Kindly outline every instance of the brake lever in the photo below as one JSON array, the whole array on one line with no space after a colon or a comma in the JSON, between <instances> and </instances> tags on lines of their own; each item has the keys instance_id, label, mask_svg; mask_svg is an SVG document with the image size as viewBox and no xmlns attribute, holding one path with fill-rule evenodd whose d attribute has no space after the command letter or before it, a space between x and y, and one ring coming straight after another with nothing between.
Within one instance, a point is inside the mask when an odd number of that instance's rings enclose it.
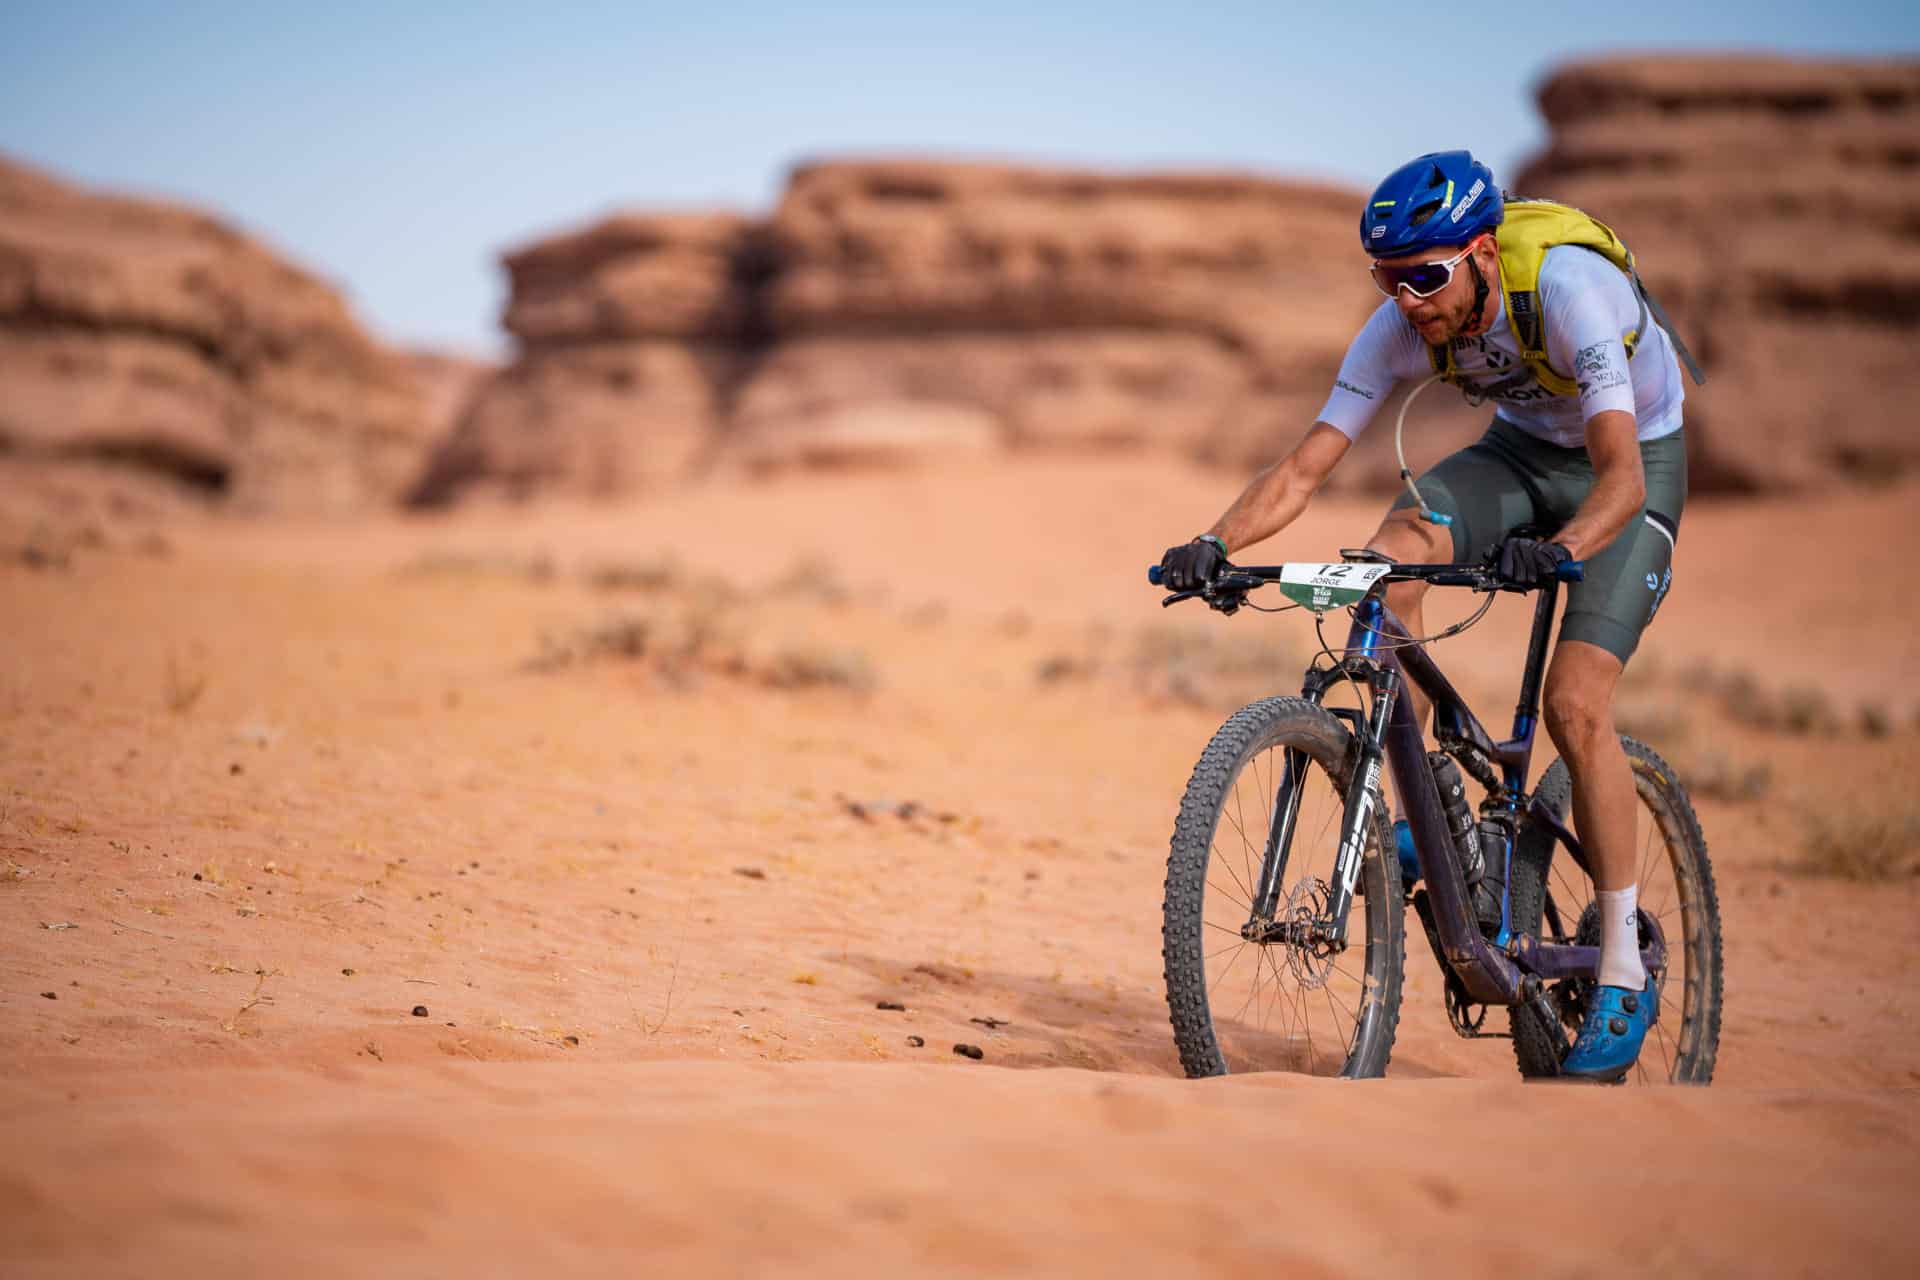
<instances>
[{"instance_id":1,"label":"brake lever","mask_svg":"<svg viewBox=\"0 0 1920 1280\"><path fill-rule=\"evenodd\" d=\"M1168 594L1161 600L1161 607L1165 608L1191 598L1201 597L1204 593L1198 589Z\"/></svg>"}]
</instances>

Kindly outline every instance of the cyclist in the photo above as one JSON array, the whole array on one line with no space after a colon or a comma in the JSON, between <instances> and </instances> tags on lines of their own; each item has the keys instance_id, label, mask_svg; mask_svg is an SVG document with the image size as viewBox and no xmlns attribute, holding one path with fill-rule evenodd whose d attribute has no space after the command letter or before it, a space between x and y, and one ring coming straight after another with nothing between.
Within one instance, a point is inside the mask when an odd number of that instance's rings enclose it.
<instances>
[{"instance_id":1,"label":"cyclist","mask_svg":"<svg viewBox=\"0 0 1920 1280\"><path fill-rule=\"evenodd\" d=\"M1686 485L1682 382L1671 342L1619 243L1605 226L1566 206L1504 198L1489 168L1463 150L1422 155L1385 177L1362 210L1359 234L1384 300L1354 339L1320 417L1291 452L1259 473L1208 532L1166 552L1161 568L1168 587L1189 590L1211 579L1230 555L1292 524L1398 384L1436 371L1463 388L1471 402L1494 401L1492 424L1478 442L1444 459L1418 480L1419 495L1442 520L1423 517L1411 492L1396 501L1367 546L1399 561L1477 561L1497 546L1501 573L1524 584L1551 578L1565 560L1585 561L1585 580L1572 585L1544 691L1545 726L1571 773L1575 826L1593 862L1602 936L1598 990L1563 1070L1574 1077L1615 1080L1629 1071L1658 1012L1659 996L1638 951L1635 783L1614 727L1612 703L1620 675L1668 588ZM1400 583L1388 588L1388 604L1418 637L1425 583ZM1425 725L1427 700L1409 687L1416 724ZM1523 524L1555 531L1543 539L1509 536ZM1395 824L1404 861L1411 861L1405 822Z\"/></svg>"}]
</instances>

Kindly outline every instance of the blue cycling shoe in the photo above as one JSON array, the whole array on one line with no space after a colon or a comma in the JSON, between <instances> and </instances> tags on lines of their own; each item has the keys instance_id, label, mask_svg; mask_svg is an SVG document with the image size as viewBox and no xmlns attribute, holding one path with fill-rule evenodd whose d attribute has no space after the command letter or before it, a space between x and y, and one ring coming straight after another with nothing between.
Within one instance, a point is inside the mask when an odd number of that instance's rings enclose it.
<instances>
[{"instance_id":1,"label":"blue cycling shoe","mask_svg":"<svg viewBox=\"0 0 1920 1280\"><path fill-rule=\"evenodd\" d=\"M1611 1084L1622 1080L1637 1061L1648 1031L1657 1016L1660 994L1656 979L1650 976L1642 992L1614 986L1597 986L1579 1035L1561 1068L1563 1076Z\"/></svg>"},{"instance_id":2,"label":"blue cycling shoe","mask_svg":"<svg viewBox=\"0 0 1920 1280\"><path fill-rule=\"evenodd\" d=\"M1410 825L1405 818L1394 821L1392 828L1402 875L1403 889L1409 893L1421 878L1421 873L1410 830Z\"/></svg>"}]
</instances>

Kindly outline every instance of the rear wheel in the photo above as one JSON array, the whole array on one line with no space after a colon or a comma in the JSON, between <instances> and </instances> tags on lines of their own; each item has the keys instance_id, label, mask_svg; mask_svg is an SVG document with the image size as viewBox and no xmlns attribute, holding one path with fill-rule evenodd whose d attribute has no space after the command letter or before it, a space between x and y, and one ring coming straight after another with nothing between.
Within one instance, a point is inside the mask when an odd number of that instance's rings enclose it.
<instances>
[{"instance_id":1,"label":"rear wheel","mask_svg":"<svg viewBox=\"0 0 1920 1280\"><path fill-rule=\"evenodd\" d=\"M1643 944L1655 930L1666 944L1667 966L1662 978L1658 1017L1629 1080L1641 1083L1709 1083L1715 1066L1722 1000L1721 925L1705 840L1687 795L1670 766L1647 746L1622 735L1637 790L1638 896ZM1523 824L1512 867L1511 912L1514 930L1534 934L1549 943L1599 944L1598 914L1591 881L1557 840L1537 824ZM1531 1006L1510 1009L1516 1059L1524 1076L1557 1075L1562 1041ZM1576 1036L1595 985L1588 979L1567 979L1550 985L1548 994L1569 1038ZM1565 821L1572 791L1564 761L1556 761L1542 778L1537 794Z\"/></svg>"},{"instance_id":2,"label":"rear wheel","mask_svg":"<svg viewBox=\"0 0 1920 1280\"><path fill-rule=\"evenodd\" d=\"M1390 847L1384 804L1375 801L1344 945L1311 936L1325 917L1347 790L1361 753L1342 721L1302 698L1279 697L1252 704L1234 715L1210 741L1187 786L1171 845L1164 901L1163 952L1170 1016L1183 1067L1190 1077L1272 1069L1362 1078L1384 1074L1397 1024L1404 954L1404 909L1397 861L1381 852ZM1291 940L1264 942L1248 937L1254 892L1289 748L1305 761L1298 817L1273 917L1293 927Z\"/></svg>"}]
</instances>

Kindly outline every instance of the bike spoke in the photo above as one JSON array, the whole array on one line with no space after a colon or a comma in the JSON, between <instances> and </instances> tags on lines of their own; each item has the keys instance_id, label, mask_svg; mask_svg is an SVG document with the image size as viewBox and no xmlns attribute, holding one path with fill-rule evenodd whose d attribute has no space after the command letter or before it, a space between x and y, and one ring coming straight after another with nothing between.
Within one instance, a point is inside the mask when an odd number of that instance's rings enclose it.
<instances>
[{"instance_id":1,"label":"bike spoke","mask_svg":"<svg viewBox=\"0 0 1920 1280\"><path fill-rule=\"evenodd\" d=\"M1216 843L1211 848L1213 857L1210 861L1216 861L1222 864L1231 876L1232 874L1244 897L1241 905L1246 906L1251 910L1251 901L1254 895L1252 891L1245 882L1240 880L1229 862L1219 851Z\"/></svg>"},{"instance_id":2,"label":"bike spoke","mask_svg":"<svg viewBox=\"0 0 1920 1280\"><path fill-rule=\"evenodd\" d=\"M1252 910L1250 902L1243 898L1236 897L1228 890L1209 878L1207 882L1209 888L1214 889L1223 896L1232 900L1250 915Z\"/></svg>"},{"instance_id":3,"label":"bike spoke","mask_svg":"<svg viewBox=\"0 0 1920 1280\"><path fill-rule=\"evenodd\" d=\"M1674 1056L1670 1045L1660 1024L1656 1022L1653 1027L1660 1040L1663 1060L1667 1070L1667 1076L1670 1081L1673 1073Z\"/></svg>"},{"instance_id":4,"label":"bike spoke","mask_svg":"<svg viewBox=\"0 0 1920 1280\"><path fill-rule=\"evenodd\" d=\"M1653 837L1660 830L1657 818L1650 824L1638 881L1639 885L1646 885L1649 881L1654 862L1654 844Z\"/></svg>"}]
</instances>

